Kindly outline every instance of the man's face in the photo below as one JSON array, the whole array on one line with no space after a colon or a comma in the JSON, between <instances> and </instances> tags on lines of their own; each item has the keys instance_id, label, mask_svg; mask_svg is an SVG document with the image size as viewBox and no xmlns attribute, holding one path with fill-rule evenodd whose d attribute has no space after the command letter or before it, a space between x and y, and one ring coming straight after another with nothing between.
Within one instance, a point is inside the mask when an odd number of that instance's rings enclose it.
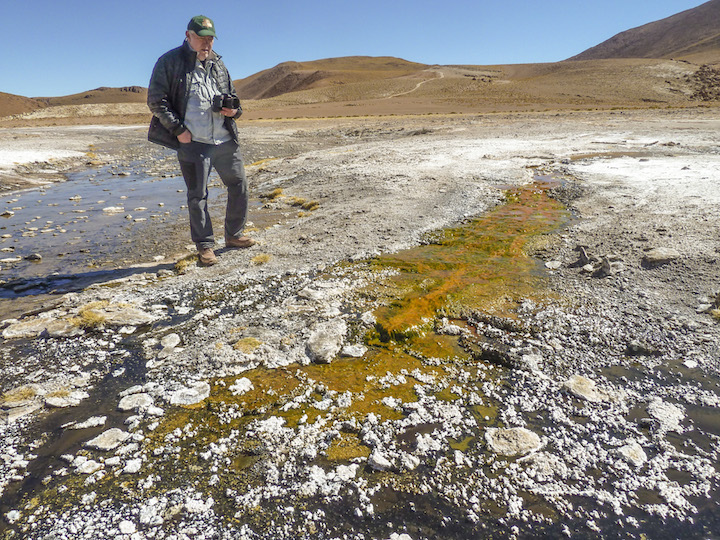
<instances>
[{"instance_id":1,"label":"man's face","mask_svg":"<svg viewBox=\"0 0 720 540\"><path fill-rule=\"evenodd\" d=\"M187 39L190 46L197 54L198 60L203 61L207 59L212 51L214 37L210 36L202 37L191 31L187 31L186 34Z\"/></svg>"}]
</instances>

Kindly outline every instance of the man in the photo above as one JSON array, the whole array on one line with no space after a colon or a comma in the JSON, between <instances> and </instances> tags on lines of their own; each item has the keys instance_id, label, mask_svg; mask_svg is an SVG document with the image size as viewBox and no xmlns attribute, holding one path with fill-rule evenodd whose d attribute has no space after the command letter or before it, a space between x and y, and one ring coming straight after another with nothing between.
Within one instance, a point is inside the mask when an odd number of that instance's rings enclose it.
<instances>
[{"instance_id":1,"label":"man","mask_svg":"<svg viewBox=\"0 0 720 540\"><path fill-rule=\"evenodd\" d=\"M202 14L192 18L187 27L185 42L179 47L169 51L159 58L153 70L148 91L148 105L153 114L148 135L150 141L176 150L181 170L186 184L191 236L198 249L199 263L207 266L215 264L217 259L213 249L215 243L208 207L208 177L213 166L228 190L224 230L226 248L248 248L256 242L243 234L248 212L248 192L243 160L238 144L238 131L234 120L243 114L229 74L220 56L212 50L216 34L213 21Z\"/></svg>"}]
</instances>

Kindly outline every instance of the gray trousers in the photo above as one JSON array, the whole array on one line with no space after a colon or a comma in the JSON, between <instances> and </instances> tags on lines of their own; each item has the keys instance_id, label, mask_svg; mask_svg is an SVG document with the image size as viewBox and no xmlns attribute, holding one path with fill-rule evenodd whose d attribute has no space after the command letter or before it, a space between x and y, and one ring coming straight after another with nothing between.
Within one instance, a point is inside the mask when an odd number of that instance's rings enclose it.
<instances>
[{"instance_id":1,"label":"gray trousers","mask_svg":"<svg viewBox=\"0 0 720 540\"><path fill-rule=\"evenodd\" d=\"M227 189L227 201L224 231L226 237L241 237L246 223L248 208L248 191L243 159L237 143L230 141L217 145L212 145L195 142L180 145L178 156L180 166L187 188L187 199L192 240L198 248L212 248L215 244L211 220L208 208L208 178L213 166Z\"/></svg>"}]
</instances>

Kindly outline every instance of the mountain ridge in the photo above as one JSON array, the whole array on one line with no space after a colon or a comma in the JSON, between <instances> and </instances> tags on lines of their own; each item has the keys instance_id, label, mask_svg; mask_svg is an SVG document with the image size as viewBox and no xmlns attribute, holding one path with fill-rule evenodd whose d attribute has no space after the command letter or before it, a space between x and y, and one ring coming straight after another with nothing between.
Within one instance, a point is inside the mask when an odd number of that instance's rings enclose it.
<instances>
[{"instance_id":1,"label":"mountain ridge","mask_svg":"<svg viewBox=\"0 0 720 540\"><path fill-rule=\"evenodd\" d=\"M699 6L686 10L666 18L639 26L619 33L607 40L568 59L569 61L584 60L597 60L615 58L683 58L712 53L717 63L720 59L720 0L711 0Z\"/></svg>"}]
</instances>

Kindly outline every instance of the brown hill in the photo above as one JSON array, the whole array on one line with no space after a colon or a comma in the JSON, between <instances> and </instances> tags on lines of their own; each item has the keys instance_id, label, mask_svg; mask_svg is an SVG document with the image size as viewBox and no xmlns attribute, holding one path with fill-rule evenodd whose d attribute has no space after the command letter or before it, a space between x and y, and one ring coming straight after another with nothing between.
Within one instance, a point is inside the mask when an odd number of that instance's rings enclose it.
<instances>
[{"instance_id":1,"label":"brown hill","mask_svg":"<svg viewBox=\"0 0 720 540\"><path fill-rule=\"evenodd\" d=\"M45 106L45 103L39 100L11 94L0 92L0 117L3 117L28 112L36 110Z\"/></svg>"},{"instance_id":2,"label":"brown hill","mask_svg":"<svg viewBox=\"0 0 720 540\"><path fill-rule=\"evenodd\" d=\"M569 59L570 60L594 60L614 58L668 58L685 59L705 63L714 63L720 61L720 0L712 0L695 8L687 10L667 18L625 31Z\"/></svg>"},{"instance_id":3,"label":"brown hill","mask_svg":"<svg viewBox=\"0 0 720 540\"><path fill-rule=\"evenodd\" d=\"M245 79L234 81L237 92L242 99L264 99L298 91L374 80L389 79L411 75L426 68L428 66L392 57L376 57L357 56L326 59L307 62L284 62L270 69L262 71Z\"/></svg>"},{"instance_id":4,"label":"brown hill","mask_svg":"<svg viewBox=\"0 0 720 540\"><path fill-rule=\"evenodd\" d=\"M145 103L147 99L147 89L139 86L129 86L118 88L102 87L72 95L58 97L40 98L50 106L69 105L100 104L113 103Z\"/></svg>"}]
</instances>

